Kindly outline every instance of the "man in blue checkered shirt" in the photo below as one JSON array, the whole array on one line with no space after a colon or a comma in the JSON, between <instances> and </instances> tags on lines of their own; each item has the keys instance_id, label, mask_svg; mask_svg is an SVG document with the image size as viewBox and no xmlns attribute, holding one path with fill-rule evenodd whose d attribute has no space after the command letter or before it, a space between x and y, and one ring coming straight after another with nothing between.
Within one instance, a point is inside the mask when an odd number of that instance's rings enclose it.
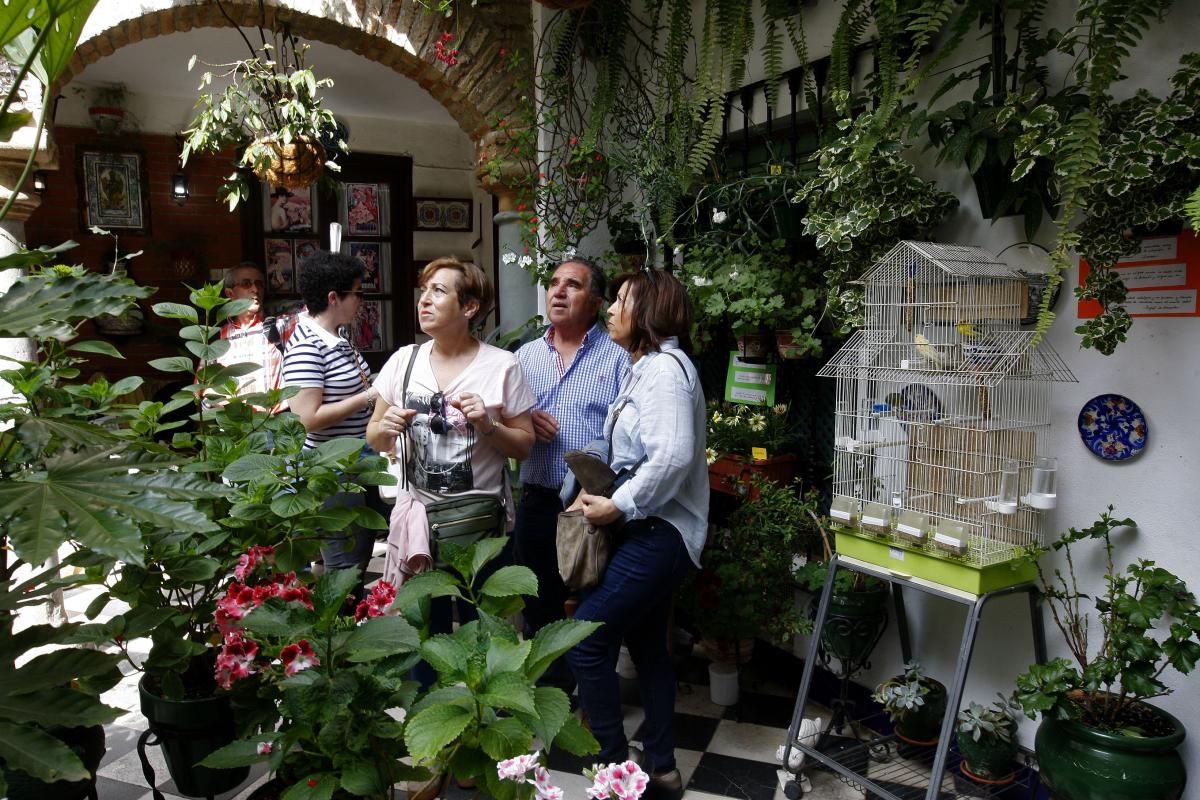
<instances>
[{"instance_id":1,"label":"man in blue checkered shirt","mask_svg":"<svg viewBox=\"0 0 1200 800\"><path fill-rule=\"evenodd\" d=\"M532 417L536 438L531 455L521 466L522 492L516 515L514 554L517 562L532 569L538 578L539 596L528 599L524 612L528 635L564 616L564 602L569 594L558 573L555 539L558 513L564 509L558 496L567 472L563 456L568 450L579 449L605 434L603 424L629 363L628 353L610 339L599 317L607 282L602 269L585 259L573 258L556 267L547 290L546 307L551 326L543 337L525 345L516 354L537 401ZM570 695L575 683L564 661L559 660L545 674L542 682L562 688Z\"/></svg>"}]
</instances>

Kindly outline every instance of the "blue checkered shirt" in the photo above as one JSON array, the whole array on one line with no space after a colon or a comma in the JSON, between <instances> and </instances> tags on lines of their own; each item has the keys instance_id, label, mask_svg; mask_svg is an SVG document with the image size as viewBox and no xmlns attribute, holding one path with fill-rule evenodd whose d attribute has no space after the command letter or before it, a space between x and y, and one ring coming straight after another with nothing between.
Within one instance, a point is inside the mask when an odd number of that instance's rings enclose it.
<instances>
[{"instance_id":1,"label":"blue checkered shirt","mask_svg":"<svg viewBox=\"0 0 1200 800\"><path fill-rule=\"evenodd\" d=\"M530 457L523 462L520 473L522 482L559 490L566 476L565 452L581 448L591 441L604 435L603 425L610 406L616 397L623 377L629 366L629 353L610 339L606 331L597 322L587 333L571 364L563 365L554 344L554 329L550 329L544 337L528 343L519 349L517 356L527 380L537 399L536 409L551 414L559 423L559 435L550 443L535 442Z\"/></svg>"}]
</instances>

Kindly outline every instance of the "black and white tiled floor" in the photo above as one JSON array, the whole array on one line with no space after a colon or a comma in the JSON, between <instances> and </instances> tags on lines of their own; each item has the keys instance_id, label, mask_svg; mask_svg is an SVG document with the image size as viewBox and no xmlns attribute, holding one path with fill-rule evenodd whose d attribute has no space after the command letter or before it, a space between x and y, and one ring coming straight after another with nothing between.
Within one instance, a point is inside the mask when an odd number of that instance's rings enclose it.
<instances>
[{"instance_id":1,"label":"black and white tiled floor","mask_svg":"<svg viewBox=\"0 0 1200 800\"><path fill-rule=\"evenodd\" d=\"M685 800L732 798L739 800L784 800L782 781L786 779L776 758L776 749L784 743L800 675L793 661L782 666L771 663L769 647L742 671L740 702L732 708L714 704L709 697L707 661L691 658L680 664L676 709L677 764L684 780ZM139 709L137 682L141 674L130 670L126 678L103 697L105 702L128 711L107 728L106 754L100 768L97 785L98 800L153 800L135 744L146 725ZM567 800L585 800L590 783L580 773L592 762L562 753L552 753L549 764L557 785L563 787ZM809 797L824 800L864 797L862 793L845 785L827 773L815 773ZM627 735L637 744L642 715L634 681L623 679ZM156 784L167 800L178 800L158 747L149 747L146 754L154 771ZM98 591L82 588L67 596L68 615L79 620ZM260 768L244 785L216 800L242 800L267 778ZM449 784L448 800L469 800L475 793ZM144 656L149 642L130 643L133 654ZM101 620L121 611L114 603L101 614Z\"/></svg>"}]
</instances>

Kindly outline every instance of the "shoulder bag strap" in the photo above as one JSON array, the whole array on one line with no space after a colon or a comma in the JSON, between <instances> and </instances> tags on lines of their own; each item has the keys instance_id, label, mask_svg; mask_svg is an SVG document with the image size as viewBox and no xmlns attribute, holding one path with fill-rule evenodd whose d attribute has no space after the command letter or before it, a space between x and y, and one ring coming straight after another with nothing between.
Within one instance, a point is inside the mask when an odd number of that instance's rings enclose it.
<instances>
[{"instance_id":1,"label":"shoulder bag strap","mask_svg":"<svg viewBox=\"0 0 1200 800\"><path fill-rule=\"evenodd\" d=\"M406 492L408 488L407 467L408 459L408 431L406 426L404 434L398 438L397 445L401 451L399 456L404 467L402 471L402 487ZM399 400L402 408L406 398L407 388L419 349L420 345L414 344L412 353L404 373Z\"/></svg>"}]
</instances>

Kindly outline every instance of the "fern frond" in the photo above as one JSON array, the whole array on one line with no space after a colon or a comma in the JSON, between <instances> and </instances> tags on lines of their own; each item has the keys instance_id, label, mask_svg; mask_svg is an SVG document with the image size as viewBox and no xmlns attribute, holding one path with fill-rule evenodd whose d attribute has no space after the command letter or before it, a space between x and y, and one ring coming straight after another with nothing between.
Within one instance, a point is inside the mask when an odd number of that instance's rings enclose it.
<instances>
[{"instance_id":1,"label":"fern frond","mask_svg":"<svg viewBox=\"0 0 1200 800\"><path fill-rule=\"evenodd\" d=\"M1191 225L1194 231L1200 231L1200 185L1185 202L1184 209L1184 213Z\"/></svg>"}]
</instances>

